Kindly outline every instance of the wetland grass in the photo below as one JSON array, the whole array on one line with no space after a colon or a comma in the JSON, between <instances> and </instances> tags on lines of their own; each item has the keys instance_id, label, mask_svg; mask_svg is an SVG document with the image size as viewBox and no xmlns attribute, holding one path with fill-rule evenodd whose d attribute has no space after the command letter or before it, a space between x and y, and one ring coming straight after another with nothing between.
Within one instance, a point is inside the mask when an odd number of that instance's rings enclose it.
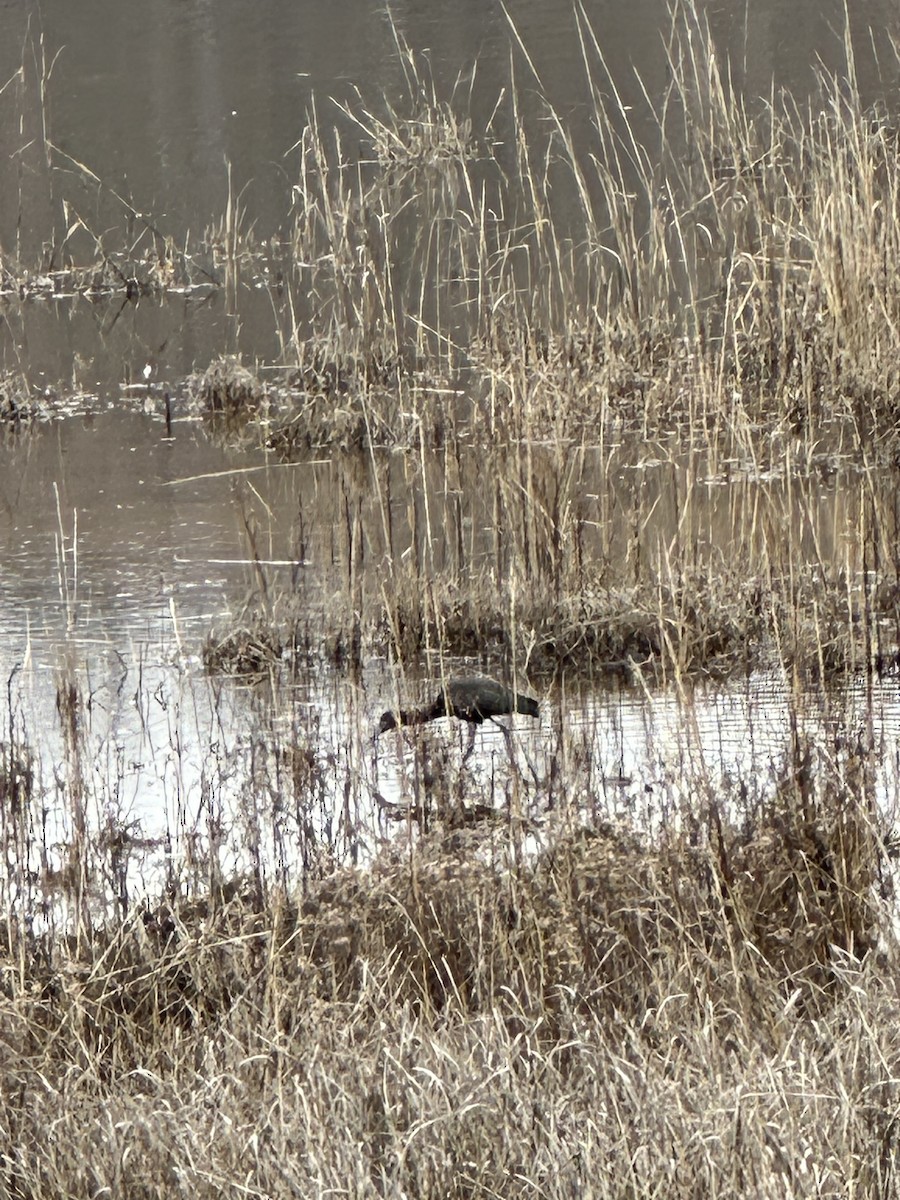
<instances>
[{"instance_id":1,"label":"wetland grass","mask_svg":"<svg viewBox=\"0 0 900 1200\"><path fill-rule=\"evenodd\" d=\"M192 389L194 402L211 417L237 417L243 415L247 421L259 410L265 392L258 378L233 356L225 356L209 366L200 378L196 380Z\"/></svg>"},{"instance_id":2,"label":"wetland grass","mask_svg":"<svg viewBox=\"0 0 900 1200\"><path fill-rule=\"evenodd\" d=\"M21 427L28 425L37 417L40 405L31 395L27 381L22 373L18 372L0 373L0 427L12 432L18 431Z\"/></svg>"},{"instance_id":3,"label":"wetland grass","mask_svg":"<svg viewBox=\"0 0 900 1200\"><path fill-rule=\"evenodd\" d=\"M632 1195L696 1196L698 1187L782 1195L841 1193L890 1194L898 1040L897 947L887 912L892 877L868 773L855 745L821 751L798 740L767 788L709 789L697 779L678 794L656 796L661 820L652 831L611 815L583 822L580 789L591 785L569 759L552 827L538 831L513 817L467 827L439 821L413 845L393 837L363 868L322 862L302 877L213 873L195 894L176 886L145 897L119 918L85 922L77 942L52 923L7 929L0 1015L5 1050L0 1121L7 1140L0 1165L10 1195L91 1195L102 1189L194 1195L411 1194L428 1197L485 1195L621 1197L624 1162ZM18 862L24 846L4 824L5 861ZM18 788L29 774L2 759L3 775Z\"/></svg>"},{"instance_id":4,"label":"wetland grass","mask_svg":"<svg viewBox=\"0 0 900 1200\"><path fill-rule=\"evenodd\" d=\"M57 681L62 758L53 771L64 814L53 826L22 719L14 719L0 757L0 848L7 866L0 1008L4 1185L11 1195L125 1193L292 1196L302 1194L530 1195L621 1196L623 1162L630 1163L628 1194L695 1196L697 1187L790 1195L880 1189L892 1178L894 1085L900 1051L890 825L876 803L875 746L850 731L825 745L797 737L769 778L713 781L686 761L654 778L646 816L608 799L583 730L556 712L545 758L512 749L495 795L442 740L425 738L401 765L410 802L401 824L383 825L353 744L337 756L313 707L263 681L254 695L260 721L245 730L246 775L236 812L217 798L213 779L236 780L238 762L218 740L209 747L202 801L192 819L182 763L165 843L152 847L113 805L94 764L96 740L78 674L71 669ZM174 723L167 754L183 755L186 737Z\"/></svg>"},{"instance_id":5,"label":"wetland grass","mask_svg":"<svg viewBox=\"0 0 900 1200\"><path fill-rule=\"evenodd\" d=\"M408 665L423 654L476 655L507 666L511 656L538 674L648 669L655 677L773 668L829 679L891 662L898 648L894 335L900 295L889 271L900 223L890 121L861 106L848 39L846 76L824 77L806 108L781 95L750 109L734 88L698 11L685 5L672 20L669 94L639 115L625 111L591 25L579 18L596 145L576 146L558 113L544 106L550 144L538 143L513 90L481 129L474 126L461 89L439 99L424 64L397 37L406 82L399 95L372 106L357 97L332 128L314 107L299 142L289 268L281 284L283 383L266 382L257 442L281 461L334 452L345 528L331 534L332 562L354 561L332 589L354 615L360 654L387 651ZM362 156L350 155L341 120L364 138ZM648 121L655 134L651 154L637 133Z\"/></svg>"},{"instance_id":6,"label":"wetland grass","mask_svg":"<svg viewBox=\"0 0 900 1200\"><path fill-rule=\"evenodd\" d=\"M82 683L70 667L57 680L59 755L47 770L13 716L0 752L0 849L6 862L0 1006L0 1189L11 1196L70 1195L533 1197L895 1195L900 1037L892 814L875 776L896 754L864 721L812 743L800 733L803 684L871 683L899 649L896 351L897 166L890 125L863 111L854 78L824 79L808 111L782 97L751 113L733 90L697 10L685 4L672 20L670 92L656 105L654 154L643 147L587 20L578 16L597 143L585 154L548 105L549 147L527 126L515 87L479 130L459 90L444 101L398 37L406 94L377 110L359 99L340 116L367 144L360 162L314 108L299 143L288 269L274 294L284 385L262 384L233 358L218 360L195 389L202 406L279 459L332 447L324 472L298 485L298 562L316 554L323 572L276 596L258 546L265 499L247 498L242 514L254 607L211 642L206 658L212 718L195 794L188 787L182 720L201 705L153 693L169 724L155 755L171 769L165 837L148 839L127 813L124 757L104 779ZM432 685L465 655L513 679L557 679L540 693L559 703L542 757L514 744L485 780L429 729L396 767L402 821L388 829L379 812L379 759L368 759L373 711L361 688L349 727L331 741L317 704L300 702L328 663L356 682L374 651L389 657L401 678L424 660ZM785 684L790 747L766 777L714 778L686 755L613 798L593 727L572 725L560 699L576 677L673 691L689 722L696 675L746 676L764 667ZM235 293L252 268L248 216L229 185L228 213L212 233ZM227 745L220 672L254 673L239 748ZM106 271L115 256L80 223L52 252L48 272L89 244Z\"/></svg>"}]
</instances>

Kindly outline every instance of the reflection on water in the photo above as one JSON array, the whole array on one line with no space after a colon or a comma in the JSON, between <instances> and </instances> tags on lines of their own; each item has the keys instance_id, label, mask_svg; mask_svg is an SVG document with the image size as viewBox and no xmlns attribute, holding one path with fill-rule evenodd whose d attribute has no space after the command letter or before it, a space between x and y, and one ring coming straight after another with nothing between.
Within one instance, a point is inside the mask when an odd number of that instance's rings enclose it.
<instances>
[{"instance_id":1,"label":"reflection on water","mask_svg":"<svg viewBox=\"0 0 900 1200\"><path fill-rule=\"evenodd\" d=\"M383 814L465 799L530 823L538 839L554 820L627 815L644 825L700 809L728 777L770 791L795 736L836 757L859 739L880 749L879 796L889 808L897 795L897 683L809 697L779 675L757 672L740 685L693 687L640 680L545 687L540 727L513 718L509 739L490 724L477 731L472 759L465 759L466 729L452 722L372 740L375 719L389 701L427 697L434 681L399 677L378 657L357 671L287 659L254 685L204 675L198 652L211 627L240 622L244 596L298 594L320 639L338 602L370 616L396 581L395 564L414 563L413 587L446 574L462 588L476 576L498 591L520 547L541 587L560 580L564 555L621 585L636 554L662 564L677 534L697 572L723 571L732 561L770 572L826 563L857 582L868 566L859 534L872 501L884 546L897 544L896 511L876 493L892 481L851 476L840 447L771 444L771 462L719 461L712 447L512 445L504 462L452 449L280 463L260 449L229 449L192 422L176 388L174 436L154 414L163 390L227 349L270 364L289 339L271 318L278 254L296 199L297 163L284 156L302 131L312 97L397 94L403 83L402 49L385 11L350 0L334 5L272 3L265 11L231 0L215 5L168 0L144 26L107 5L44 0L41 6L0 4L0 88L0 155L23 168L0 175L0 249L26 275L50 244L78 254L77 238L108 237L114 245L185 240L222 217L229 162L252 228L242 232L264 250L227 298L212 285L167 300L103 304L81 297L11 303L0 325L0 369L26 370L30 381L82 389L80 416L0 447L0 682L6 682L1 741L25 741L36 756L41 811L34 813L36 881L54 869L80 822L146 856L147 883L168 867L202 876L217 855L222 869L278 869L313 839L343 861L362 859L394 831ZM804 91L814 62L839 63L842 4L761 2L741 9L708 7L709 20L751 96L769 95L770 81ZM391 7L398 34L429 55L440 91L461 72L478 123L508 81L509 33L500 9L470 2L460 9L406 2ZM668 8L657 0L595 6L595 29L637 136L652 145L653 125L642 99L666 94ZM510 10L548 97L579 140L590 122L590 96L579 68L572 6L521 1ZM889 93L892 82L877 70L862 35L856 65L866 99ZM886 5L873 1L852 8L853 32L892 31ZM359 155L360 134L334 108L322 127L337 123L350 161ZM142 854L136 852L114 890L139 891ZM520 92L526 118L538 116L537 86ZM552 523L574 531L571 546L544 534ZM45 134L55 144L53 167L42 156ZM453 670L484 669L483 662L452 661Z\"/></svg>"},{"instance_id":2,"label":"reflection on water","mask_svg":"<svg viewBox=\"0 0 900 1200\"><path fill-rule=\"evenodd\" d=\"M0 678L5 682L4 729L33 749L43 790L42 857L51 864L72 836L73 769L89 825L112 839L128 835L134 856L117 890L131 895L158 880L167 863L203 876L212 847L223 866L244 869L250 861L290 864L311 836L341 860L364 858L399 829L383 813L455 796L527 819L540 839L557 821L627 816L649 826L681 812L698 814L729 778L771 794L796 731L833 757L859 739L878 748L882 774L875 784L883 805L891 810L897 798L900 703L896 680L805 696L778 674L757 674L740 683L659 688L639 681L537 686L542 719L512 718L510 740L489 723L477 731L472 758L464 760L469 731L455 720L372 739L379 713L398 698L414 704L433 695L434 680L396 677L380 659L369 660L360 672L284 662L283 678L249 684L204 674L198 649L213 624L237 620L242 596L255 585L246 530L254 524L256 550L272 590L297 582L297 511L304 512L303 594L325 621L336 586L348 587L345 507L349 477L355 473L364 538L355 542L368 582L357 594L377 599L385 534L366 469L336 460L268 465L261 453L216 447L192 422L176 422L169 440L163 423L140 412L53 425L0 450ZM465 562L491 560L493 530L469 510L484 498L447 476L439 454L425 473L432 495L430 520L445 531L454 511L470 531ZM854 511L853 487L819 481L822 530L809 534L819 553ZM648 504L661 539L681 514L665 489L681 487L669 464L659 477L644 466L641 487L659 490ZM707 524L723 503L719 544L724 545L743 489L757 489L756 505L781 487L776 480L748 480L732 489L712 489ZM402 475L393 550L402 557L421 534ZM77 735L68 727L60 697L73 682L80 697ZM451 661L453 673L483 669L478 662ZM594 494L583 476L574 482L580 495ZM637 469L622 462L622 481Z\"/></svg>"},{"instance_id":3,"label":"reflection on water","mask_svg":"<svg viewBox=\"0 0 900 1200\"><path fill-rule=\"evenodd\" d=\"M89 829L99 831L99 845L122 842L121 878L105 880L102 895L128 901L167 882L189 892L209 886L211 868L230 876L263 871L294 878L308 865L322 870L323 861L364 862L386 841L407 838L424 810L447 819L483 806L498 815L500 839L507 819L525 823L532 848L549 844L559 829L621 818L647 830L687 822L705 827L709 802L725 803L739 780L746 808L773 797L792 759L792 727L830 761L871 737L879 764L872 792L892 820L898 819L900 700L895 680L873 690L847 690L825 713L814 696L800 702L774 677L754 677L737 687L694 688L688 695L629 687L603 693L551 688L541 695L541 725L520 717L505 721L510 737L488 722L475 734L473 754L467 758L468 729L450 719L426 728L373 737L376 721L393 684L382 665L374 662L357 682L328 672L280 690L210 679L181 662L163 662L172 644L114 652L77 640L73 650L85 664L68 675L31 664L8 678L13 730L35 750L44 804L33 871L64 861L73 835L73 769ZM75 752L53 707L57 688L68 678L77 681L83 699L82 726ZM315 845L315 861L304 858Z\"/></svg>"}]
</instances>

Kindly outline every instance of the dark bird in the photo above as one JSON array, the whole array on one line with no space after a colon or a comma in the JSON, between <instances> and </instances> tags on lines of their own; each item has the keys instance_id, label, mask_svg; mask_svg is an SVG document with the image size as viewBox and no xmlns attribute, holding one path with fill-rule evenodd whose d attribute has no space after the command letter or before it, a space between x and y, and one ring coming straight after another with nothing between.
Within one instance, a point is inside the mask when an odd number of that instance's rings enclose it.
<instances>
[{"instance_id":1,"label":"dark bird","mask_svg":"<svg viewBox=\"0 0 900 1200\"><path fill-rule=\"evenodd\" d=\"M450 679L431 704L412 710L395 712L387 711L381 716L377 734L405 725L419 725L447 716L452 716L476 726L488 719L518 713L539 718L539 707L535 699L518 693L491 679L483 677Z\"/></svg>"}]
</instances>

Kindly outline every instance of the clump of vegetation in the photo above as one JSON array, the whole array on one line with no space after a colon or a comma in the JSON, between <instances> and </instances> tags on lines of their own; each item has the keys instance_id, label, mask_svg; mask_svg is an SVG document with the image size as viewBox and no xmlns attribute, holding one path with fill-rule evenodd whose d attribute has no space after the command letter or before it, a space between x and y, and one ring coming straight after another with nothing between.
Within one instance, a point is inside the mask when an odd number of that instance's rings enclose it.
<instances>
[{"instance_id":1,"label":"clump of vegetation","mask_svg":"<svg viewBox=\"0 0 900 1200\"><path fill-rule=\"evenodd\" d=\"M652 588L615 587L583 580L579 591L566 589L560 599L530 595L525 588L513 598L500 593L489 577L434 583L423 591L415 578L398 571L382 620L374 632L375 643L401 661L413 661L432 649L450 657L481 656L503 660L516 644L528 671L542 677L613 674L628 676L643 670L652 678L698 672L729 674L772 665L775 657L767 627L768 616L761 604L756 610L734 606L732 580L697 575Z\"/></svg>"},{"instance_id":2,"label":"clump of vegetation","mask_svg":"<svg viewBox=\"0 0 900 1200\"><path fill-rule=\"evenodd\" d=\"M241 675L266 675L277 668L283 657L285 650L280 628L271 623L257 620L251 624L229 629L220 636L210 635L203 647L202 656L204 666L210 673Z\"/></svg>"},{"instance_id":3,"label":"clump of vegetation","mask_svg":"<svg viewBox=\"0 0 900 1200\"><path fill-rule=\"evenodd\" d=\"M295 196L292 348L341 340L342 355L355 360L412 355L451 379L465 369L471 425L481 438L585 438L620 419L654 437L675 427L738 444L749 436L758 455L773 422L814 439L831 422L873 408L894 428L891 367L881 348L890 345L894 286L879 265L891 258L894 224L871 215L890 211L895 188L890 123L863 110L850 63L848 79L821 78L821 113L810 115L784 98L761 112L750 112L733 86L700 14L690 6L677 14L669 47L672 83L669 103L645 115L659 127L653 155L639 143L634 116L621 106L594 30L581 18L584 69L594 106L595 145L575 145L561 117L548 106L551 147L538 145L517 111L495 110L490 122L508 121L504 143L518 147L511 162L501 156L492 126L473 134L459 93L438 104L416 57L403 47L407 95L375 112L361 100L344 110L373 151L361 164L344 159L341 140L328 138L313 112L299 144L300 170ZM425 129L441 154L407 153L412 128ZM431 399L410 394L410 405L427 428Z\"/></svg>"},{"instance_id":4,"label":"clump of vegetation","mask_svg":"<svg viewBox=\"0 0 900 1200\"><path fill-rule=\"evenodd\" d=\"M265 391L259 379L234 356L224 356L211 364L200 378L195 380L192 387L193 397L203 410L212 416L232 417L241 416L248 419L259 410L263 402Z\"/></svg>"},{"instance_id":5,"label":"clump of vegetation","mask_svg":"<svg viewBox=\"0 0 900 1200\"><path fill-rule=\"evenodd\" d=\"M34 420L39 412L39 406L33 398L26 379L20 373L8 372L0 375L0 425L15 429Z\"/></svg>"},{"instance_id":6,"label":"clump of vegetation","mask_svg":"<svg viewBox=\"0 0 900 1200\"><path fill-rule=\"evenodd\" d=\"M309 666L321 667L325 664L338 670L357 670L362 662L362 630L359 617L339 594L330 602L328 625L298 597L283 592L267 597L267 603L257 605L249 604L237 622L234 618L209 634L202 648L202 664L210 674L242 676L267 676L284 673L289 677Z\"/></svg>"}]
</instances>

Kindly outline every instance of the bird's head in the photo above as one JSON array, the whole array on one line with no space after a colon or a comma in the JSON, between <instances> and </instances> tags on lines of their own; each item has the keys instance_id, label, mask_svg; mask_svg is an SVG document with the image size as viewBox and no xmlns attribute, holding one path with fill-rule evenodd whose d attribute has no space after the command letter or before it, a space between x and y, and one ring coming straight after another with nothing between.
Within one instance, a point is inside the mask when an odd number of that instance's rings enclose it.
<instances>
[{"instance_id":1,"label":"bird's head","mask_svg":"<svg viewBox=\"0 0 900 1200\"><path fill-rule=\"evenodd\" d=\"M397 728L397 721L395 715L390 711L385 711L382 715L376 732L376 736L393 729Z\"/></svg>"}]
</instances>

